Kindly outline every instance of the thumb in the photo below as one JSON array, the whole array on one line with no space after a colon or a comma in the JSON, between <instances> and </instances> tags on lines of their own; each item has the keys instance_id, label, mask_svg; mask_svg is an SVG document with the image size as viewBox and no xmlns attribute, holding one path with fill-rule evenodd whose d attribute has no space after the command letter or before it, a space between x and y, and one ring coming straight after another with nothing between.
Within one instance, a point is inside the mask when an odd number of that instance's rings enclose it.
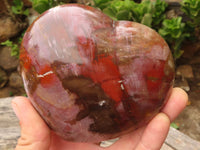
<instances>
[{"instance_id":1,"label":"thumb","mask_svg":"<svg viewBox=\"0 0 200 150\"><path fill-rule=\"evenodd\" d=\"M48 127L39 115L30 102L27 98L23 97L15 97L12 101L12 106L14 111L20 122L21 130L21 136L18 140L18 142L15 150L47 150L49 149L50 141L50 131Z\"/></svg>"}]
</instances>

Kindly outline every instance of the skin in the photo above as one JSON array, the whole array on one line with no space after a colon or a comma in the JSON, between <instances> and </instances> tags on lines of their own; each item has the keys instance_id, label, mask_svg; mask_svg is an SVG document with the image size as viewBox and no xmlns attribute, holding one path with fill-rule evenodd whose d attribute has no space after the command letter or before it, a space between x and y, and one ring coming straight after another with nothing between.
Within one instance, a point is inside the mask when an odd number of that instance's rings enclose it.
<instances>
[{"instance_id":1,"label":"skin","mask_svg":"<svg viewBox=\"0 0 200 150\"><path fill-rule=\"evenodd\" d=\"M28 99L24 97L15 97L12 102L12 106L16 114L19 119L21 128L21 136L19 139L15 150L37 150L35 149L42 150L122 150L120 149L127 150L159 150L164 142L167 136L169 130L170 124L181 112L185 107L188 101L188 97L186 93L182 89L178 88L174 88L165 106L160 113L155 116L146 126L142 127L135 131L126 135L122 136L119 140L109 147L105 148L100 147L96 144L82 143L76 143L65 141L63 140L52 131L49 128L38 114Z\"/></svg>"}]
</instances>

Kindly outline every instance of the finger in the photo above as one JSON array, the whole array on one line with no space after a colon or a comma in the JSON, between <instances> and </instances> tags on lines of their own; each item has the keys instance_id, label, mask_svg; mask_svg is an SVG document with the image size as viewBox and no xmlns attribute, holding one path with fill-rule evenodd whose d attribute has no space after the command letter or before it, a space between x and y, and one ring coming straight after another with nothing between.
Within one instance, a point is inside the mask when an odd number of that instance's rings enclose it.
<instances>
[{"instance_id":1,"label":"finger","mask_svg":"<svg viewBox=\"0 0 200 150\"><path fill-rule=\"evenodd\" d=\"M162 112L164 112L170 119L172 121L178 116L185 107L187 103L188 99L188 97L187 93L183 90L179 88L175 88L173 89L168 101L165 106L162 110Z\"/></svg>"},{"instance_id":2,"label":"finger","mask_svg":"<svg viewBox=\"0 0 200 150\"><path fill-rule=\"evenodd\" d=\"M49 129L45 123L41 118L37 112L33 107L28 99L24 97L17 97L12 100L12 106L14 111L20 122L21 130L21 136L18 141L18 143L16 147L16 150L25 150L29 149L30 150L34 150L38 149L45 150L49 149L50 141L50 133Z\"/></svg>"},{"instance_id":3,"label":"finger","mask_svg":"<svg viewBox=\"0 0 200 150\"><path fill-rule=\"evenodd\" d=\"M154 117L147 126L135 150L159 150L164 142L169 130L170 125L170 121L167 115L163 113L160 113Z\"/></svg>"}]
</instances>

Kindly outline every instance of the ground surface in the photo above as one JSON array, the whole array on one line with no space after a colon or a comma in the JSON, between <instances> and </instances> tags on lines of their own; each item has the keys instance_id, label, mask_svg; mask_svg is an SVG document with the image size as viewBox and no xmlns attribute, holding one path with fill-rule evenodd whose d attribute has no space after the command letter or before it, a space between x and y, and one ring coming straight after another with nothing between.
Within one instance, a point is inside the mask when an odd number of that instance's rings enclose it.
<instances>
[{"instance_id":1,"label":"ground surface","mask_svg":"<svg viewBox=\"0 0 200 150\"><path fill-rule=\"evenodd\" d=\"M189 96L189 101L188 105L185 109L174 122L179 126L179 130L184 133L197 140L200 141L200 84L200 79L193 78L195 79L188 79L188 82L190 87L190 91L187 92ZM198 65L193 66L194 71L195 69L199 71L200 69L200 64Z\"/></svg>"},{"instance_id":2,"label":"ground surface","mask_svg":"<svg viewBox=\"0 0 200 150\"><path fill-rule=\"evenodd\" d=\"M200 141L200 49L198 49L192 56L190 53L190 57L188 53L189 53L193 50L191 49L184 53L186 53L184 57L177 61L178 65L188 65L192 67L192 69L194 77L190 78L185 78L185 79L188 83L188 87L191 89L187 92L189 96L189 101L188 105L178 118L174 121L179 127L179 130L184 133L197 140ZM176 83L181 81L182 79L183 81L182 77L176 77Z\"/></svg>"}]
</instances>

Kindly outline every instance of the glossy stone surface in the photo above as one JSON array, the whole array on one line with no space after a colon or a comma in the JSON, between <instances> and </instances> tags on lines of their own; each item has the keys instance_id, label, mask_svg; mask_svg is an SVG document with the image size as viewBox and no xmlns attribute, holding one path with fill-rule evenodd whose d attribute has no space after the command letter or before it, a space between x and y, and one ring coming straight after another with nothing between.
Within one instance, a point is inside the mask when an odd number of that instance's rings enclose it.
<instances>
[{"instance_id":1,"label":"glossy stone surface","mask_svg":"<svg viewBox=\"0 0 200 150\"><path fill-rule=\"evenodd\" d=\"M126 21L115 22L98 10L84 5L73 4L71 5L65 5L53 8L41 15L28 29L24 36L23 41L21 46L20 61L21 72L27 93L33 105L52 129L66 140L81 142L97 142L122 135L128 132L132 131L148 122L162 107L173 83L174 75L174 66L173 59L167 44L155 31L143 25L137 23Z\"/></svg>"}]
</instances>

